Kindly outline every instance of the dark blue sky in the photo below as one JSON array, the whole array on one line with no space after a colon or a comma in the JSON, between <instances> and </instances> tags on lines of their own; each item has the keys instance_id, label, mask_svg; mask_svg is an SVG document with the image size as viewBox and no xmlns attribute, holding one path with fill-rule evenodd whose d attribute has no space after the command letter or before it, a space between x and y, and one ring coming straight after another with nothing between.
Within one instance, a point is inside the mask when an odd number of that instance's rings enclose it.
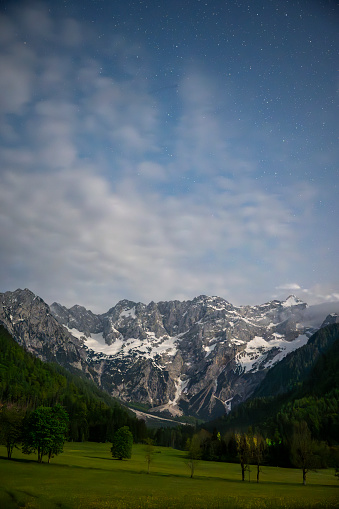
<instances>
[{"instance_id":1,"label":"dark blue sky","mask_svg":"<svg viewBox=\"0 0 339 509\"><path fill-rule=\"evenodd\" d=\"M197 0L163 2L97 1L1 2L0 28L0 233L5 242L0 249L0 292L27 286L51 303L55 299L67 305L78 303L102 312L122 298L144 301L190 298L200 294L219 295L236 304L257 303L294 293L308 302L339 300L338 243L338 42L339 12L335 1L217 1Z\"/></svg>"}]
</instances>

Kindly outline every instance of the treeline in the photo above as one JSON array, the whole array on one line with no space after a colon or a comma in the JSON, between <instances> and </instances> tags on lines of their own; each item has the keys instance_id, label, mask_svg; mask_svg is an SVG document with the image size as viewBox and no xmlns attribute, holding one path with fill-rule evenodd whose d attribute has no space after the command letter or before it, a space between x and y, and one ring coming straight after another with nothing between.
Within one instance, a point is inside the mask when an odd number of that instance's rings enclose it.
<instances>
[{"instance_id":1,"label":"treeline","mask_svg":"<svg viewBox=\"0 0 339 509\"><path fill-rule=\"evenodd\" d=\"M149 438L153 440L154 444L165 447L171 447L180 450L184 450L187 444L187 440L191 438L195 432L195 427L188 425L179 425L176 427L163 427L155 429L154 428L149 430L148 433Z\"/></svg>"},{"instance_id":2,"label":"treeline","mask_svg":"<svg viewBox=\"0 0 339 509\"><path fill-rule=\"evenodd\" d=\"M231 431L245 432L251 426L265 436L272 437L278 434L283 439L290 436L292 423L306 421L314 439L327 442L331 446L339 445L339 389L333 387L331 391L321 396L316 395L298 396L294 399L290 394L277 397L261 398L254 399L234 409L231 414L210 424L204 424L210 431L215 427L223 433Z\"/></svg>"},{"instance_id":3,"label":"treeline","mask_svg":"<svg viewBox=\"0 0 339 509\"><path fill-rule=\"evenodd\" d=\"M290 355L275 367L270 370L261 385L256 394L269 394L266 396L254 397L233 409L231 413L210 423L207 428L211 431L215 426L223 433L231 430L246 431L249 426L260 429L263 435L273 436L277 429L281 435L288 435L290 431L290 423L304 420L311 431L313 437L319 440L326 440L331 445L338 445L339 441L338 429L339 425L339 324L334 324L320 330L309 340L310 344L306 345ZM304 377L299 377L299 381L291 388L291 371L296 372L304 372ZM279 384L281 389L276 397L272 395L269 387L273 386L276 390ZM284 385L282 381L284 371L286 375Z\"/></svg>"},{"instance_id":4,"label":"treeline","mask_svg":"<svg viewBox=\"0 0 339 509\"><path fill-rule=\"evenodd\" d=\"M242 481L251 480L254 476L258 483L263 465L294 467L301 469L303 482L306 485L307 472L321 468L334 467L336 476L339 476L339 449L335 447L330 447L324 442L320 442L313 439L310 431L305 420L292 423L290 436L284 442L277 433L272 439L263 437L259 432L249 428L247 432L228 432L223 436L215 430L211 433L205 430L201 430L188 439L186 445L188 464L191 470L191 478L199 460L231 462L236 462L240 464L242 477Z\"/></svg>"},{"instance_id":5,"label":"treeline","mask_svg":"<svg viewBox=\"0 0 339 509\"><path fill-rule=\"evenodd\" d=\"M255 397L238 406L228 415L204 426L212 433L214 428L221 432L222 438L219 442L209 437L203 448L203 457L230 461L237 456L235 444L237 434L255 433L263 437L267 445L265 449L265 460L268 464L280 466L293 466L291 439L298 427L303 426L307 431L313 444L314 456L318 458L316 463L324 465L329 463L338 466L339 430L339 325L335 324L324 328L311 338L309 344L295 352L270 371L257 393L271 394L271 390L264 387L272 385L276 391L280 387L281 393L276 396ZM292 372L299 373L297 384L292 384ZM283 381L283 372L287 375Z\"/></svg>"},{"instance_id":6,"label":"treeline","mask_svg":"<svg viewBox=\"0 0 339 509\"><path fill-rule=\"evenodd\" d=\"M147 435L147 431L144 421L139 420L105 392L101 391L95 384L81 375L77 376L72 374L57 364L49 363L44 363L19 346L4 327L0 324L0 406L18 407L28 413L41 406L52 407L59 404L65 409L69 417L68 441L111 441L115 431L123 426L128 426L132 433L135 442L142 441Z\"/></svg>"}]
</instances>

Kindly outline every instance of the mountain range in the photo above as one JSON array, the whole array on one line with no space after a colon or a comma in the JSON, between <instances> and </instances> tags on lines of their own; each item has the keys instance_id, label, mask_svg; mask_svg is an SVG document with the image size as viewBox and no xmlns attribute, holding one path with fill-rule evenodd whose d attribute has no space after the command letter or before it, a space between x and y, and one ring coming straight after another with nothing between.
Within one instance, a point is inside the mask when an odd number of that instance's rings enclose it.
<instances>
[{"instance_id":1,"label":"mountain range","mask_svg":"<svg viewBox=\"0 0 339 509\"><path fill-rule=\"evenodd\" d=\"M68 308L55 302L50 306L29 290L0 293L0 321L20 345L44 361L54 361L72 371L80 371L102 388L125 403L141 405L147 412L171 416L193 415L207 420L227 413L231 407L249 398L259 386L272 367L278 365L288 354L305 345L316 330L330 323L339 322L336 312L327 316L325 309L309 306L293 295L282 301L275 300L257 306L235 306L220 297L199 296L192 300L162 302L146 304L123 300L103 314L95 314L79 305ZM339 304L330 311L339 310Z\"/></svg>"}]
</instances>

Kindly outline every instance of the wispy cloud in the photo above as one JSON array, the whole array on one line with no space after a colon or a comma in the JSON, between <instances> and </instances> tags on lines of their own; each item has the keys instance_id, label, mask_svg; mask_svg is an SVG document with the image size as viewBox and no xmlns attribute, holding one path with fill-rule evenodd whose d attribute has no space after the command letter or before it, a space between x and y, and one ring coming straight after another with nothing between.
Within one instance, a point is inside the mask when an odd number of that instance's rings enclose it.
<instances>
[{"instance_id":1,"label":"wispy cloud","mask_svg":"<svg viewBox=\"0 0 339 509\"><path fill-rule=\"evenodd\" d=\"M276 200L268 197L251 195L252 206L249 212L244 205L249 198L246 192L232 197L222 193L216 194L215 189L205 190L202 200L200 189L185 197L165 197L152 193L138 192L137 186L120 183L114 191L106 179L96 174L93 168L83 168L48 173L9 173L2 175L0 199L7 218L3 225L3 235L6 240L6 253L2 253L2 278L11 288L14 283L9 275L15 273L15 266L25 268L25 285L35 288L38 281L48 281L48 297L68 295L74 292L83 299L89 286L91 297L99 294L102 301L128 296L141 300L190 297L202 291L239 299L249 284L260 285L260 279L265 280L265 271L276 270L281 263L280 255L294 259L292 231L285 227L286 211ZM273 217L268 214L273 206L275 210Z\"/></svg>"},{"instance_id":2,"label":"wispy cloud","mask_svg":"<svg viewBox=\"0 0 339 509\"><path fill-rule=\"evenodd\" d=\"M290 291L301 290L301 288L299 284L295 283L286 283L288 284L283 284L279 286L276 287L277 290L286 290Z\"/></svg>"},{"instance_id":3,"label":"wispy cloud","mask_svg":"<svg viewBox=\"0 0 339 509\"><path fill-rule=\"evenodd\" d=\"M275 286L285 291L302 289L297 283L278 284L282 281L297 279L295 267L303 258L301 240L312 216L312 204L317 190L310 184L298 183L293 194L289 189L263 186L258 176L258 164L246 150L239 152L239 130L232 117L218 114L215 105L225 100L214 79L190 68L174 90L179 104L174 117L164 124L164 105L145 82L144 76L139 77L135 46L114 35L110 40L114 50L110 59L111 73L107 72L107 55L94 58L88 53L88 38L95 46L98 36L93 30L72 19L53 20L43 4L36 3L15 16L2 19L0 65L4 72L0 76L0 104L2 143L0 147L0 230L3 241L0 251L1 291L26 285L49 301L58 300L66 304L81 303L103 311L114 301L125 298L145 301L189 297L203 293L218 294L234 302L247 303L264 299ZM246 125L246 136L252 128ZM167 143L170 152L163 152Z\"/></svg>"}]
</instances>

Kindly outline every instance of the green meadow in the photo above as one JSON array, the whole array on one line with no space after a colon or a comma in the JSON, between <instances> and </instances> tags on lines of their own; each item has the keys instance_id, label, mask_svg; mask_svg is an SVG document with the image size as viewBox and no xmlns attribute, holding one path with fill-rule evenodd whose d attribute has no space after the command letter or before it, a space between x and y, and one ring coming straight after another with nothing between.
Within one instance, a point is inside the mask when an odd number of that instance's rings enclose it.
<instances>
[{"instance_id":1,"label":"green meadow","mask_svg":"<svg viewBox=\"0 0 339 509\"><path fill-rule=\"evenodd\" d=\"M267 509L272 508L327 509L339 507L339 483L331 469L308 473L307 486L302 486L302 476L299 470L268 467L263 467L260 484L256 483L254 466L251 473L251 480L241 481L240 465L233 464L199 461L196 467L194 478L190 479L184 453L170 448L155 447L155 452L148 476L143 445L134 445L131 459L122 461L111 459L110 444L84 443L66 443L63 454L52 459L51 463L37 464L35 455L25 456L18 450L13 451L13 460L7 460L5 447L0 446L0 509L28 508L37 509L62 508L66 509L143 508L195 508L226 508Z\"/></svg>"}]
</instances>

